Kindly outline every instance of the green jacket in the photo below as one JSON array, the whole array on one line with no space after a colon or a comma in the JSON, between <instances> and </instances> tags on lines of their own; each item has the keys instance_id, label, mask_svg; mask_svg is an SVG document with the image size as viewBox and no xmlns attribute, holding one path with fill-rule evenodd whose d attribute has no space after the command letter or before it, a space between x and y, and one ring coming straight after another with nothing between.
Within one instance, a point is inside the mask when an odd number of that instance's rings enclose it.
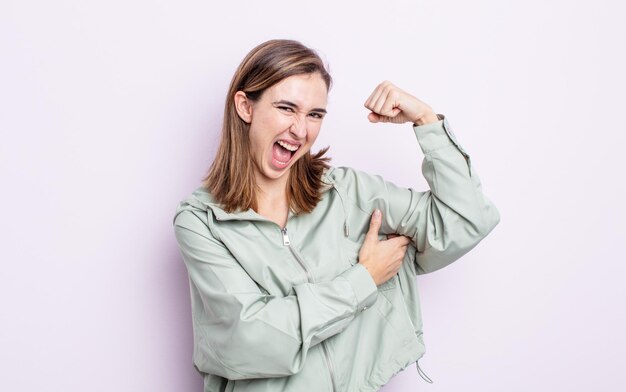
<instances>
[{"instance_id":1,"label":"green jacket","mask_svg":"<svg viewBox=\"0 0 626 392\"><path fill-rule=\"evenodd\" d=\"M194 338L193 361L196 368L204 377L204 391L377 391L396 374L425 354L416 275L439 270L473 249L501 220L497 208L482 194L481 183L468 155L457 141L445 117L439 114L439 122L412 127L423 153L422 172L430 187L427 192L397 186L378 175L373 175L348 167L330 167L323 175L325 186L322 199L311 213L298 215L291 211L285 228L251 210L227 214L201 186L178 205L174 218L175 235L189 276ZM381 241L392 232L412 238L399 273L379 287L357 258L375 208L382 210Z\"/></svg>"}]
</instances>

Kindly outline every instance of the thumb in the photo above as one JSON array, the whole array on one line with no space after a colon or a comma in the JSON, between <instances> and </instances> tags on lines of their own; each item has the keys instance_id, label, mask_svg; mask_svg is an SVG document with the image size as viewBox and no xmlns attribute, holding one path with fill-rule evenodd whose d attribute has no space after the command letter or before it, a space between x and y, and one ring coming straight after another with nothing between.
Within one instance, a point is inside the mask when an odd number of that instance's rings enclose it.
<instances>
[{"instance_id":1,"label":"thumb","mask_svg":"<svg viewBox=\"0 0 626 392\"><path fill-rule=\"evenodd\" d=\"M379 209L375 209L370 220L370 224L369 229L366 235L366 239L373 241L378 241L378 234L380 229L382 218L382 214Z\"/></svg>"},{"instance_id":2,"label":"thumb","mask_svg":"<svg viewBox=\"0 0 626 392\"><path fill-rule=\"evenodd\" d=\"M393 122L395 117L401 112L401 110L396 108L395 108L390 111L389 116L382 115L372 112L368 114L368 120L373 123L383 122L387 123L388 122Z\"/></svg>"},{"instance_id":3,"label":"thumb","mask_svg":"<svg viewBox=\"0 0 626 392\"><path fill-rule=\"evenodd\" d=\"M372 112L368 114L368 120L373 123L376 123L380 121L380 118L381 116L373 112Z\"/></svg>"}]
</instances>

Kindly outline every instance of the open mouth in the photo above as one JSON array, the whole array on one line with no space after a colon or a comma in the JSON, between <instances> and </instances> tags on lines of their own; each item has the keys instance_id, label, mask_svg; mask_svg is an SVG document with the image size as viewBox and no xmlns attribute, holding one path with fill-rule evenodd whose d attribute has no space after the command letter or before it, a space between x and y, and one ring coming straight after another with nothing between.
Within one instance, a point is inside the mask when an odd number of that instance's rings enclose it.
<instances>
[{"instance_id":1,"label":"open mouth","mask_svg":"<svg viewBox=\"0 0 626 392\"><path fill-rule=\"evenodd\" d=\"M281 140L274 143L273 148L273 159L277 165L281 168L288 165L295 153L299 148L300 146L290 144Z\"/></svg>"}]
</instances>

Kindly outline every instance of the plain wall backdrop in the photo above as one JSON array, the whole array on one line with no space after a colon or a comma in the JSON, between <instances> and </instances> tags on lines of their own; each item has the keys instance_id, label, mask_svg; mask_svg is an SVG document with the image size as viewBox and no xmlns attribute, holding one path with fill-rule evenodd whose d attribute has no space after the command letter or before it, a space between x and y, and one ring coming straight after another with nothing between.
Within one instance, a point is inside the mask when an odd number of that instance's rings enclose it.
<instances>
[{"instance_id":1,"label":"plain wall backdrop","mask_svg":"<svg viewBox=\"0 0 626 392\"><path fill-rule=\"evenodd\" d=\"M474 250L447 268L419 278L427 353L419 363L435 383L425 384L412 364L383 387L383 391L624 391L626 343L625 173L625 6L620 1L350 1L109 1L53 1L3 0L0 4L0 207L2 211L0 259L0 391L201 391L201 379L192 366L192 331L187 275L174 238L172 220L176 205L198 186L216 151L226 90L236 66L251 48L271 38L292 38L318 50L328 64L335 83L329 95L328 113L313 152L329 144L333 166L350 165L419 191L428 189L421 173L422 153L409 125L369 124L363 103L379 82L387 79L445 114L482 180L484 193L500 208L501 224Z\"/></svg>"}]
</instances>

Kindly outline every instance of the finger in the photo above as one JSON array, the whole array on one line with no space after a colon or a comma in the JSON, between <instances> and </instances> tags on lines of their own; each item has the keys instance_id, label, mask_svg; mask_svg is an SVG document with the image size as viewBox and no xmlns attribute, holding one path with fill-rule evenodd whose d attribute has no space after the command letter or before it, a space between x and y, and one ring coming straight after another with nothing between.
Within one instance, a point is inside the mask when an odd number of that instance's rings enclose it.
<instances>
[{"instance_id":1,"label":"finger","mask_svg":"<svg viewBox=\"0 0 626 392\"><path fill-rule=\"evenodd\" d=\"M388 87L385 87L374 103L373 106L373 111L378 114L383 115L387 115L381 111L387 99L388 93L389 95L389 91Z\"/></svg>"},{"instance_id":2,"label":"finger","mask_svg":"<svg viewBox=\"0 0 626 392\"><path fill-rule=\"evenodd\" d=\"M411 241L411 239L409 237L402 235L395 238L390 239L390 241L394 241L396 244L397 245L408 245Z\"/></svg>"},{"instance_id":3,"label":"finger","mask_svg":"<svg viewBox=\"0 0 626 392\"><path fill-rule=\"evenodd\" d=\"M373 123L376 123L381 121L381 116L378 115L378 114L371 112L368 115L368 120Z\"/></svg>"},{"instance_id":4,"label":"finger","mask_svg":"<svg viewBox=\"0 0 626 392\"><path fill-rule=\"evenodd\" d=\"M388 238L393 238L398 236L398 234L393 233L391 234L387 234L387 238L390 239Z\"/></svg>"},{"instance_id":5,"label":"finger","mask_svg":"<svg viewBox=\"0 0 626 392\"><path fill-rule=\"evenodd\" d=\"M373 111L374 105L382 93L382 86L378 85L374 90L366 102L365 106L369 109Z\"/></svg>"},{"instance_id":6,"label":"finger","mask_svg":"<svg viewBox=\"0 0 626 392\"><path fill-rule=\"evenodd\" d=\"M368 120L373 123L377 123L381 122L384 123L393 122L395 117L400 111L399 109L394 115L393 117L376 114L371 112L368 116Z\"/></svg>"},{"instance_id":7,"label":"finger","mask_svg":"<svg viewBox=\"0 0 626 392\"><path fill-rule=\"evenodd\" d=\"M396 122L397 115L402 111L399 109L394 108L390 113L387 113L390 115L379 115L378 118L377 122L387 123Z\"/></svg>"},{"instance_id":8,"label":"finger","mask_svg":"<svg viewBox=\"0 0 626 392\"><path fill-rule=\"evenodd\" d=\"M374 101L380 93L380 84L374 88L372 92L367 99L364 105L369 109L371 109L372 106L371 106Z\"/></svg>"},{"instance_id":9,"label":"finger","mask_svg":"<svg viewBox=\"0 0 626 392\"><path fill-rule=\"evenodd\" d=\"M396 115L402 111L399 104L398 99L398 93L392 90L387 94L386 100L383 104L379 113L385 116L391 117L395 117Z\"/></svg>"},{"instance_id":10,"label":"finger","mask_svg":"<svg viewBox=\"0 0 626 392\"><path fill-rule=\"evenodd\" d=\"M401 235L399 235L391 239L391 240L396 242L396 244L401 245L409 244L407 243L411 241L410 240L407 236Z\"/></svg>"},{"instance_id":11,"label":"finger","mask_svg":"<svg viewBox=\"0 0 626 392\"><path fill-rule=\"evenodd\" d=\"M390 113L384 113L383 110L385 105L391 100L393 101L396 94L397 88L389 81L383 82L382 94L374 105L376 112L383 115L387 115Z\"/></svg>"},{"instance_id":12,"label":"finger","mask_svg":"<svg viewBox=\"0 0 626 392\"><path fill-rule=\"evenodd\" d=\"M376 242L378 241L378 235L381 224L382 218L382 213L380 210L376 209L374 213L371 216L369 229L366 235L366 240L370 240Z\"/></svg>"},{"instance_id":13,"label":"finger","mask_svg":"<svg viewBox=\"0 0 626 392\"><path fill-rule=\"evenodd\" d=\"M371 110L375 108L377 101L379 101L381 96L386 94L389 87L392 83L388 80L384 80L384 81L378 84L374 91L370 96L365 106Z\"/></svg>"}]
</instances>

